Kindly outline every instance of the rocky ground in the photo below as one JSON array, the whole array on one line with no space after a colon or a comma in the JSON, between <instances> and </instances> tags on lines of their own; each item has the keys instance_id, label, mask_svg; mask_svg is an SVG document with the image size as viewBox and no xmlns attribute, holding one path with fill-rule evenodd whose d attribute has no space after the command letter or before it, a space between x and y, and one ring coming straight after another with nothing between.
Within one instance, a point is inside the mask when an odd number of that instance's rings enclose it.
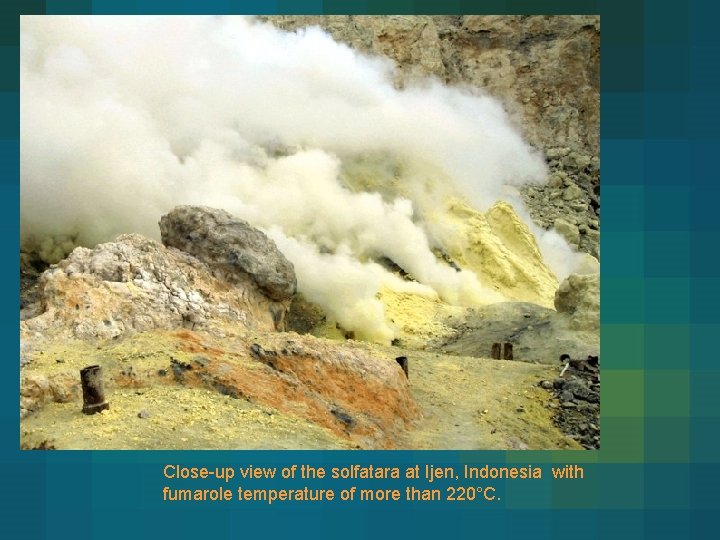
<instances>
[{"instance_id":1,"label":"rocky ground","mask_svg":"<svg viewBox=\"0 0 720 540\"><path fill-rule=\"evenodd\" d=\"M562 362L563 366L560 376L552 381L541 381L540 386L546 389L551 389L560 402L560 406L550 405L557 409L553 419L556 425L587 449L598 449L600 444L600 383L599 356L589 356L586 360L567 359Z\"/></svg>"},{"instance_id":2,"label":"rocky ground","mask_svg":"<svg viewBox=\"0 0 720 540\"><path fill-rule=\"evenodd\" d=\"M553 417L559 402L538 386L538 379L556 375L559 371L554 367L530 363L467 357L454 357L429 353L415 353L410 356L410 388L423 414L415 429L407 431L400 441L401 448L447 449L579 449L576 439L565 435L562 426L554 426Z\"/></svg>"},{"instance_id":3,"label":"rocky ground","mask_svg":"<svg viewBox=\"0 0 720 540\"><path fill-rule=\"evenodd\" d=\"M95 345L83 340L53 339L37 343L21 379L21 442L32 447L47 439L57 448L340 448L353 447L376 448L393 447L394 434L418 418L417 407L409 393L406 378L393 358L379 357L337 343L290 333L233 333L229 326L222 337L188 330L138 332ZM95 364L102 366L110 409L91 418L81 413L82 394L78 374L83 367Z\"/></svg>"},{"instance_id":4,"label":"rocky ground","mask_svg":"<svg viewBox=\"0 0 720 540\"><path fill-rule=\"evenodd\" d=\"M354 342L341 343L293 334L260 334L215 338L205 333L185 330L135 333L95 347L81 340L48 340L31 353L21 380L21 404L25 417L21 423L21 445L25 448L86 449L220 449L372 449L376 448L439 449L579 449L575 439L566 436L551 420L560 403L538 384L558 374L557 366L443 355ZM91 363L103 366L106 398L111 408L93 416L84 415L78 370ZM409 355L409 380L394 360L399 355Z\"/></svg>"}]
</instances>

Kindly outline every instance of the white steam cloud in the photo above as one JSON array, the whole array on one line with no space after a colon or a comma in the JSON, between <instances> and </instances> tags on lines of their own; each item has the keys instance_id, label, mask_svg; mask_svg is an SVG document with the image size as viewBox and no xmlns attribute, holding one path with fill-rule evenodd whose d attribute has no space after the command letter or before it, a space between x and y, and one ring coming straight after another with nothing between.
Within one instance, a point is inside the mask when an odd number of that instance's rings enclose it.
<instances>
[{"instance_id":1,"label":"white steam cloud","mask_svg":"<svg viewBox=\"0 0 720 540\"><path fill-rule=\"evenodd\" d=\"M158 238L158 218L178 204L200 204L223 208L266 231L295 265L301 292L324 307L339 323L369 339L388 341L393 335L375 295L381 286L439 297L450 303L469 305L494 299L472 272L454 270L431 253L439 231L424 216L442 206L445 194L458 193L482 210L501 198L504 186L544 180L544 161L522 141L497 101L469 90L448 88L433 80L400 91L393 86L393 66L386 60L361 55L315 28L289 34L244 17L25 17L21 21L21 234L24 242L38 241L49 258L57 258L70 243L93 244L129 231ZM411 274L419 283L404 282L373 261L386 256ZM564 260L572 253L563 242L553 250ZM48 235L61 239L58 245L47 244Z\"/></svg>"}]
</instances>

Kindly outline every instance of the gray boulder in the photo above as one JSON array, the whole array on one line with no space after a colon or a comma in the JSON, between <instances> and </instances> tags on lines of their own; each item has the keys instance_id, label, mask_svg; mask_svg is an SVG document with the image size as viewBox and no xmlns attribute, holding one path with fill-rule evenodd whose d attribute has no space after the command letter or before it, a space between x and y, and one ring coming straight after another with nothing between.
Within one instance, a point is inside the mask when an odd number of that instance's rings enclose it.
<instances>
[{"instance_id":1,"label":"gray boulder","mask_svg":"<svg viewBox=\"0 0 720 540\"><path fill-rule=\"evenodd\" d=\"M583 275L573 274L561 283L555 297L555 305L557 312L570 316L571 327L577 330L582 330L598 332L600 322L600 278L599 273Z\"/></svg>"},{"instance_id":2,"label":"gray boulder","mask_svg":"<svg viewBox=\"0 0 720 540\"><path fill-rule=\"evenodd\" d=\"M209 266L218 278L230 282L244 279L248 276L270 299L280 302L291 299L296 293L297 283L293 265L287 259L278 249L275 243L262 232L225 211L201 206L179 206L162 217L159 224L162 242L167 246L173 247L192 255Z\"/></svg>"}]
</instances>

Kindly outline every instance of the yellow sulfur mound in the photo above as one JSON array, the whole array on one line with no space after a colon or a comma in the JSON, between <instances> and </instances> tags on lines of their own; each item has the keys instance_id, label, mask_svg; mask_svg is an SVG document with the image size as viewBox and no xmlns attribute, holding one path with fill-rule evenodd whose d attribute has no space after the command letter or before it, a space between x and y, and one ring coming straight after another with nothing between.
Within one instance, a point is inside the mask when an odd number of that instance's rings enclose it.
<instances>
[{"instance_id":1,"label":"yellow sulfur mound","mask_svg":"<svg viewBox=\"0 0 720 540\"><path fill-rule=\"evenodd\" d=\"M475 272L484 286L494 290L509 300L531 302L553 309L555 292L558 287L558 281L543 259L534 236L508 203L498 202L485 213L478 212L460 199L452 198L444 218L451 223L452 236L445 239L445 248L452 259L461 267Z\"/></svg>"}]
</instances>

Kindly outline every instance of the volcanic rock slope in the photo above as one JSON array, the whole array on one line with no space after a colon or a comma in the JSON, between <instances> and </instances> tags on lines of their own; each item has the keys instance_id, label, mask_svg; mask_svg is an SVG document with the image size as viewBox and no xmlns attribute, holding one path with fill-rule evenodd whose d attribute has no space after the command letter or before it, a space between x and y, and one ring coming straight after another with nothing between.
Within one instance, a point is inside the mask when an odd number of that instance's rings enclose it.
<instances>
[{"instance_id":1,"label":"volcanic rock slope","mask_svg":"<svg viewBox=\"0 0 720 540\"><path fill-rule=\"evenodd\" d=\"M530 143L544 152L549 166L550 176L548 185L524 187L523 198L535 223L546 229L554 228L572 244L599 259L600 174L599 153L600 25L597 16L269 16L264 19L284 29L291 30L317 25L329 32L335 39L363 52L383 55L393 60L399 68L397 85L401 87L420 77L433 76L450 85L463 85L484 91L500 99Z\"/></svg>"}]
</instances>

